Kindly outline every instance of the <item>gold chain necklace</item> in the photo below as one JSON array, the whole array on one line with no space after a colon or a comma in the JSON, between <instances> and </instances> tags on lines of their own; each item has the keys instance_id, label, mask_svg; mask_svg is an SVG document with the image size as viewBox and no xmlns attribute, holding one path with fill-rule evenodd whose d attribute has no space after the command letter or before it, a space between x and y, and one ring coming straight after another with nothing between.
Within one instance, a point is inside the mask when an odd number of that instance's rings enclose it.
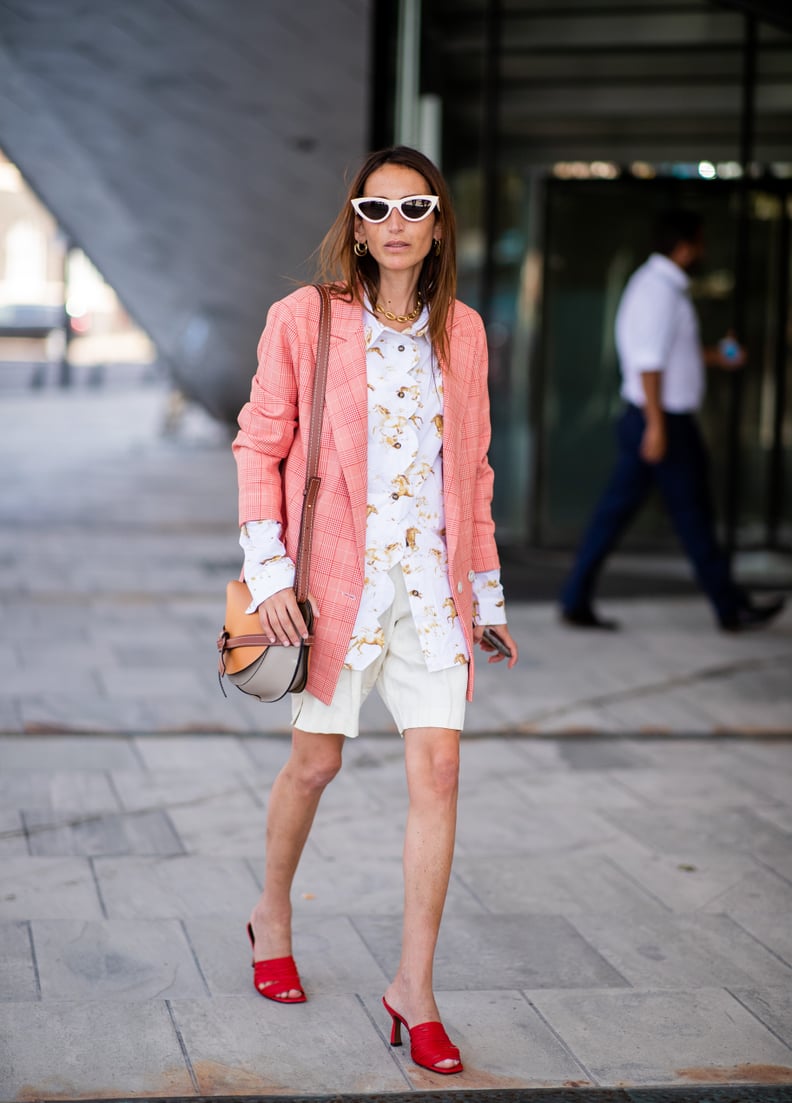
<instances>
[{"instance_id":1,"label":"gold chain necklace","mask_svg":"<svg viewBox=\"0 0 792 1103\"><path fill-rule=\"evenodd\" d=\"M383 305L378 301L374 309L383 315L388 320L400 323L406 323L415 320L421 312L423 305L420 294L417 299L417 305L411 312L405 315L398 315L385 309Z\"/></svg>"}]
</instances>

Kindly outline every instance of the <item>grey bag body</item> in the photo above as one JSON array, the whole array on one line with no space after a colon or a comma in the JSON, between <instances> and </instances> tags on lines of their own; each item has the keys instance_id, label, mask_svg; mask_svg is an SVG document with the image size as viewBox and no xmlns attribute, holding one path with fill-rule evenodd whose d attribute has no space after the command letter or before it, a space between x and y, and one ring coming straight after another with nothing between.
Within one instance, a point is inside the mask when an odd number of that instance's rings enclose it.
<instances>
[{"instance_id":1,"label":"grey bag body","mask_svg":"<svg viewBox=\"0 0 792 1103\"><path fill-rule=\"evenodd\" d=\"M221 662L225 662L225 668L221 672L241 691L266 703L271 703L280 700L289 693L302 692L307 681L310 646L313 641L313 636L296 646L267 645L254 660L240 669L232 670L228 668L228 652L233 652L235 646L243 648L248 644L236 644L236 640L246 640L259 637L242 636L229 638L224 627L225 641L222 634L218 645L221 649ZM300 608L310 634L313 626L313 615L310 603L306 602ZM257 613L245 615L257 618Z\"/></svg>"}]
</instances>

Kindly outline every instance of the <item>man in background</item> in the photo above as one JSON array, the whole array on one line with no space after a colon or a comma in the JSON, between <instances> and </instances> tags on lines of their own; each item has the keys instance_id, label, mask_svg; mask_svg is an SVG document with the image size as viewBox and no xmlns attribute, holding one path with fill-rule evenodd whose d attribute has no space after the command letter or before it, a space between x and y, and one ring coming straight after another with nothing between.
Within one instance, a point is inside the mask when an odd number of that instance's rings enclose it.
<instances>
[{"instance_id":1,"label":"man in background","mask_svg":"<svg viewBox=\"0 0 792 1103\"><path fill-rule=\"evenodd\" d=\"M723 630L736 631L766 623L780 612L785 602L780 598L761 606L754 604L732 578L728 557L716 541L709 483L707 451L695 417L705 394L705 367L733 370L743 366L745 354L736 342L727 338L713 348L702 349L697 316L689 294L690 276L703 257L704 243L701 217L693 212L679 209L662 212L655 225L654 252L629 280L621 298L615 324L617 350L622 374L621 394L627 405L617 425L618 460L588 527L561 596L562 621L580 628L615 629L618 623L598 616L592 602L600 570L619 538L655 486L659 490L679 540L694 569L698 583L711 602L718 623Z\"/></svg>"}]
</instances>

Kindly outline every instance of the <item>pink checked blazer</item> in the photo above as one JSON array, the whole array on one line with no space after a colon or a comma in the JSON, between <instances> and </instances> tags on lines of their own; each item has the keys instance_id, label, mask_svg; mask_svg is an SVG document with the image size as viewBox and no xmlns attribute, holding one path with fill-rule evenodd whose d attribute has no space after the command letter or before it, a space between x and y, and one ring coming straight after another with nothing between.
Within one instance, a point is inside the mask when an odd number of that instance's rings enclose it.
<instances>
[{"instance_id":1,"label":"pink checked blazer","mask_svg":"<svg viewBox=\"0 0 792 1103\"><path fill-rule=\"evenodd\" d=\"M309 588L319 608L307 690L325 703L330 703L347 652L363 589L367 499L367 407L366 362L361 305L333 298L327 388L319 462L321 485L316 508ZM258 348L258 368L252 383L251 399L239 413L240 430L232 446L238 467L240 525L251 520L274 519L282 523L287 552L295 557L301 515L319 315L319 296L314 287L304 287L272 305ZM480 315L457 301L449 320L450 365L442 365L444 393L443 486L451 590L472 657L472 582L474 574L499 567L491 510L493 474L487 458L490 435L486 342ZM472 658L468 678L468 699L472 699L474 676Z\"/></svg>"}]
</instances>

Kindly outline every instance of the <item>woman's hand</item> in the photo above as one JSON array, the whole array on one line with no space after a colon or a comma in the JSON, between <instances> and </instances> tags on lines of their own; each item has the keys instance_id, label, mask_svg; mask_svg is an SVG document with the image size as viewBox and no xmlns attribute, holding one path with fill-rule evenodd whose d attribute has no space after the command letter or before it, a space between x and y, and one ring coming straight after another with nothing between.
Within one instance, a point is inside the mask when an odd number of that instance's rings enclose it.
<instances>
[{"instance_id":1,"label":"woman's hand","mask_svg":"<svg viewBox=\"0 0 792 1103\"><path fill-rule=\"evenodd\" d=\"M516 643L510 633L506 624L500 624L493 626L478 625L473 627L473 635L474 643L479 645L481 649L489 654L488 663L496 663L508 657L495 650L497 649L484 638L484 632L487 628L494 635L511 651L511 656L508 660L508 669L513 668L518 660L518 649Z\"/></svg>"},{"instance_id":2,"label":"woman's hand","mask_svg":"<svg viewBox=\"0 0 792 1103\"><path fill-rule=\"evenodd\" d=\"M279 643L285 646L293 645L298 646L303 638L309 634L297 602L293 588L289 587L275 593L259 605L258 612L262 633L273 643ZM314 597L309 595L309 600L315 619L320 615Z\"/></svg>"}]
</instances>

